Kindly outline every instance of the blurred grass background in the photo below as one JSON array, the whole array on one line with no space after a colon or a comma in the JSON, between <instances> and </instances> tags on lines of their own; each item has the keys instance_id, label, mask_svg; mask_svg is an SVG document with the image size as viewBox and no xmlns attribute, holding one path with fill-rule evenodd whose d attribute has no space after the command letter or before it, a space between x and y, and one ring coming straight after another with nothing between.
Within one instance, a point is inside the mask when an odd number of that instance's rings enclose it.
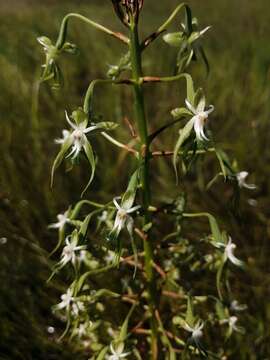
<instances>
[{"instance_id":1,"label":"blurred grass background","mask_svg":"<svg viewBox=\"0 0 270 360\"><path fill-rule=\"evenodd\" d=\"M43 59L42 49L35 39L43 34L55 39L63 16L70 11L79 12L115 29L124 30L115 18L109 1L37 1L15 0L7 2L0 0L0 119L1 123L0 140L1 173L0 178L0 281L0 360L19 359L87 359L86 355L72 346L56 341L62 326L51 314L50 306L58 301L59 295L65 286L61 279L47 286L46 281L50 272L50 266L47 254L55 245L55 234L48 231L47 224L55 221L55 215L79 199L82 181L86 184L88 173L81 168L66 174L64 169L59 171L53 192L49 189L50 166L57 149L53 141L65 126L64 109L71 111L80 105L88 84L92 79L105 76L109 64L115 64L125 49L115 41L76 21L71 22L69 39L80 47L80 56L61 58L61 66L64 72L65 86L59 93L42 84L39 95L37 81ZM220 222L227 226L238 243L240 252L250 266L246 274L240 274L240 281L235 289L239 299L249 305L246 335L241 339L238 359L270 359L270 303L269 239L270 233L270 200L269 196L270 176L270 97L269 81L270 77L270 8L268 0L190 0L190 4L202 27L209 25L214 26L204 41L211 66L210 76L206 79L203 67L195 64L192 70L198 87L201 83L207 90L209 102L215 104L216 110L211 125L217 141L238 159L239 168L251 172L250 180L259 186L255 192L244 191L241 200L241 216L237 219L232 218L229 205L230 191L222 182L206 193L201 191L203 180L210 179L217 167L212 159L202 162L200 181L191 176L188 186L191 193L189 207L218 213ZM97 177L94 187L86 196L93 199L110 199L113 194L121 192L126 180L124 174L117 184L111 182L124 167L123 157L107 143L97 140L96 145L105 173L98 166ZM169 111L178 105L183 93L178 84L170 88L164 85L146 88L150 126L153 130L168 119ZM106 88L98 91L96 106L108 120L123 122L125 114L132 119L132 100L128 89ZM171 74L175 53L160 40L145 53L145 68L148 75ZM144 35L154 30L178 3L174 0L159 2L145 0L141 30ZM158 175L154 179L157 189L165 188L163 198L181 190L175 188L171 161L162 159L157 162ZM175 134L171 133L155 145L157 149L169 149ZM128 130L119 130L118 137L126 137ZM251 198L256 200L256 207L247 202ZM56 328L55 333L49 334L48 327Z\"/></svg>"}]
</instances>

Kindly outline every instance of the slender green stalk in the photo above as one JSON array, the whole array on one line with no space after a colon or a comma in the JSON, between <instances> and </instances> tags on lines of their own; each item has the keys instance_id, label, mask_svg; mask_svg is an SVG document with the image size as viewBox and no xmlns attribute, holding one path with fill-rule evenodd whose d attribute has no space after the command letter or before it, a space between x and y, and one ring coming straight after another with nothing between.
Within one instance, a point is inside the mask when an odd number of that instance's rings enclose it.
<instances>
[{"instance_id":1,"label":"slender green stalk","mask_svg":"<svg viewBox=\"0 0 270 360\"><path fill-rule=\"evenodd\" d=\"M131 79L114 80L110 79L96 79L91 82L88 88L84 99L84 103L83 108L85 113L87 114L91 114L94 89L97 84L104 84L119 85L126 84L124 85L129 85L133 84L133 80Z\"/></svg>"},{"instance_id":2,"label":"slender green stalk","mask_svg":"<svg viewBox=\"0 0 270 360\"><path fill-rule=\"evenodd\" d=\"M176 8L165 22L153 33L149 36L142 42L141 49L143 50L149 46L152 42L164 32L165 32L170 24L174 21L176 17L184 8L188 17L191 17L191 13L190 9L188 5L184 3L182 3Z\"/></svg>"},{"instance_id":3,"label":"slender green stalk","mask_svg":"<svg viewBox=\"0 0 270 360\"><path fill-rule=\"evenodd\" d=\"M57 49L61 49L64 44L66 38L68 21L71 17L76 18L86 23L103 32L120 40L126 44L130 43L129 42L128 38L127 38L122 34L111 30L91 20L86 17L76 13L69 13L69 14L65 16L61 24L61 26L58 38L56 44Z\"/></svg>"},{"instance_id":4,"label":"slender green stalk","mask_svg":"<svg viewBox=\"0 0 270 360\"><path fill-rule=\"evenodd\" d=\"M143 197L144 219L145 224L149 223L152 220L148 209L149 209L151 198L151 194L149 172L149 161L151 157L149 149L149 140L146 116L145 113L144 97L141 79L142 75L142 71L141 50L139 41L137 24L131 22L130 31L130 47L133 79L135 82L133 86L134 88L135 110L135 116L138 128L140 139L140 161L142 168L142 189ZM145 265L145 269L148 285L148 300L151 313L151 345L152 359L156 359L158 351L158 325L155 316L155 310L157 307L157 300L156 283L153 265L153 250L151 241L148 233L144 240Z\"/></svg>"}]
</instances>

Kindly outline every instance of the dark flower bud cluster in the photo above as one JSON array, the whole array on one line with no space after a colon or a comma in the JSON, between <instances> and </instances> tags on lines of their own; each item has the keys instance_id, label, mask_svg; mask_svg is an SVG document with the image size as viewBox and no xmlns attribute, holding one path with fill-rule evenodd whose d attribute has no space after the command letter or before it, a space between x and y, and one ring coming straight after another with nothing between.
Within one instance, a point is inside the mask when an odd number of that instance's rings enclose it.
<instances>
[{"instance_id":1,"label":"dark flower bud cluster","mask_svg":"<svg viewBox=\"0 0 270 360\"><path fill-rule=\"evenodd\" d=\"M144 0L112 0L113 5L116 13L117 15L124 24L129 27L131 22L132 21L138 24L139 14L142 8Z\"/></svg>"}]
</instances>

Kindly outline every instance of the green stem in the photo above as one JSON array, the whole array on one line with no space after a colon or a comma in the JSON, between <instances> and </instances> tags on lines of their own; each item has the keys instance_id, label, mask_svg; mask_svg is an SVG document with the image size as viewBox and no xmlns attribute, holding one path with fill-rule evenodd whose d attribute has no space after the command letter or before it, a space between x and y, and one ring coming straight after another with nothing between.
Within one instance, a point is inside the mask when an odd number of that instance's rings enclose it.
<instances>
[{"instance_id":1,"label":"green stem","mask_svg":"<svg viewBox=\"0 0 270 360\"><path fill-rule=\"evenodd\" d=\"M149 36L142 42L141 49L143 50L149 46L159 35L166 31L169 25L173 22L176 17L180 12L183 9L185 9L187 18L190 20L188 21L192 21L191 12L191 11L188 5L184 3L183 3L179 5L178 5L176 9L174 10L166 21L153 33Z\"/></svg>"},{"instance_id":2,"label":"green stem","mask_svg":"<svg viewBox=\"0 0 270 360\"><path fill-rule=\"evenodd\" d=\"M130 43L129 42L128 38L126 37L122 34L117 32L113 32L113 31L89 19L86 17L76 13L70 13L66 15L62 21L60 30L58 38L56 44L57 49L61 49L64 44L66 40L68 22L71 17L76 18L86 23L103 32L120 40L126 44Z\"/></svg>"},{"instance_id":3,"label":"green stem","mask_svg":"<svg viewBox=\"0 0 270 360\"><path fill-rule=\"evenodd\" d=\"M93 99L94 89L97 84L104 84L119 85L126 84L124 85L129 85L133 84L133 80L131 79L114 80L110 79L96 79L91 82L88 88L84 99L84 103L83 108L85 113L89 115L91 115L92 109L93 104L92 106Z\"/></svg>"},{"instance_id":4,"label":"green stem","mask_svg":"<svg viewBox=\"0 0 270 360\"><path fill-rule=\"evenodd\" d=\"M142 75L142 70L141 51L138 34L138 29L136 23L131 23L130 30L130 47L132 68L132 72L134 83L135 116L138 128L140 139L140 163L142 167L142 178L141 180L143 197L144 219L144 224L151 222L151 216L148 210L151 199L151 194L149 172L149 162L151 155L149 149L149 140L146 116L145 113L144 96L141 79ZM158 337L158 325L155 316L155 310L157 307L157 288L155 276L153 268L153 249L148 232L148 236L144 238L145 270L147 278L148 300L151 313L151 343L152 359L157 359Z\"/></svg>"}]
</instances>

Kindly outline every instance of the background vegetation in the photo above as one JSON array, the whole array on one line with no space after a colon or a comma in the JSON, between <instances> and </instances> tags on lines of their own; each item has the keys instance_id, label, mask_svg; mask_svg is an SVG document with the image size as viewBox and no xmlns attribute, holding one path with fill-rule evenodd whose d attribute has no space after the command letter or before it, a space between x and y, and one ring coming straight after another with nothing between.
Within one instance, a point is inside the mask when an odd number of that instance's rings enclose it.
<instances>
[{"instance_id":1,"label":"background vegetation","mask_svg":"<svg viewBox=\"0 0 270 360\"><path fill-rule=\"evenodd\" d=\"M72 359L87 359L87 355L74 344L70 345L56 341L63 325L51 315L50 306L58 301L59 295L65 287L63 278L46 285L50 270L49 253L55 245L55 234L47 230L47 224L53 222L56 215L79 198L81 179L87 180L88 173L80 169L67 174L64 168L59 172L53 192L49 189L50 167L57 148L52 140L60 136L61 129L65 127L64 110L70 111L79 105L88 83L95 78L104 76L110 64L115 64L123 50L116 42L75 21L71 26L70 39L80 47L80 57L66 57L61 61L66 85L58 93L43 85L38 93L38 77L43 59L42 49L35 39L42 34L56 39L61 18L69 11L80 12L116 29L121 27L114 15L109 1L32 1L10 1L0 0L0 119L1 123L0 140L1 175L0 180L0 298L0 359ZM214 162L201 163L199 179L191 176L187 186L191 189L190 208L217 211L220 221L230 229L249 268L246 273L240 273L240 280L235 285L238 298L250 308L245 318L246 334L238 339L241 345L232 359L270 359L270 306L269 302L270 282L269 259L270 213L269 182L270 174L270 125L269 121L270 103L270 45L269 41L270 21L268 0L203 0L191 0L190 4L203 25L214 25L205 41L212 72L206 79L204 68L194 65L195 76L207 89L209 101L217 107L210 126L218 140L238 162L239 169L249 171L258 188L255 192L244 191L241 200L240 211L236 217L231 214L230 189L222 182L206 193L201 190L215 168ZM107 168L105 175L98 172L95 187L86 195L93 199L106 199L123 188L125 181L124 155L101 140L97 145L100 157ZM177 84L173 89L163 86L147 88L149 122L153 129L168 118L170 110L178 105L184 94ZM132 101L128 90L106 89L101 92L96 105L108 120L121 121L124 130L119 130L119 138L129 134L123 121L124 116L132 117ZM171 73L175 54L161 40L145 54L145 73L151 67L151 75ZM146 0L141 29L144 35L156 28L169 11L177 4L176 0L161 2ZM166 191L161 197L169 197L181 190L175 187L171 161L162 159L156 165L154 181L158 189L165 185ZM169 150L174 137L173 131L155 148ZM203 232L206 224L193 231ZM55 327L55 333L48 332L48 327ZM118 178L117 185L112 179ZM157 200L161 195L157 192Z\"/></svg>"}]
</instances>

